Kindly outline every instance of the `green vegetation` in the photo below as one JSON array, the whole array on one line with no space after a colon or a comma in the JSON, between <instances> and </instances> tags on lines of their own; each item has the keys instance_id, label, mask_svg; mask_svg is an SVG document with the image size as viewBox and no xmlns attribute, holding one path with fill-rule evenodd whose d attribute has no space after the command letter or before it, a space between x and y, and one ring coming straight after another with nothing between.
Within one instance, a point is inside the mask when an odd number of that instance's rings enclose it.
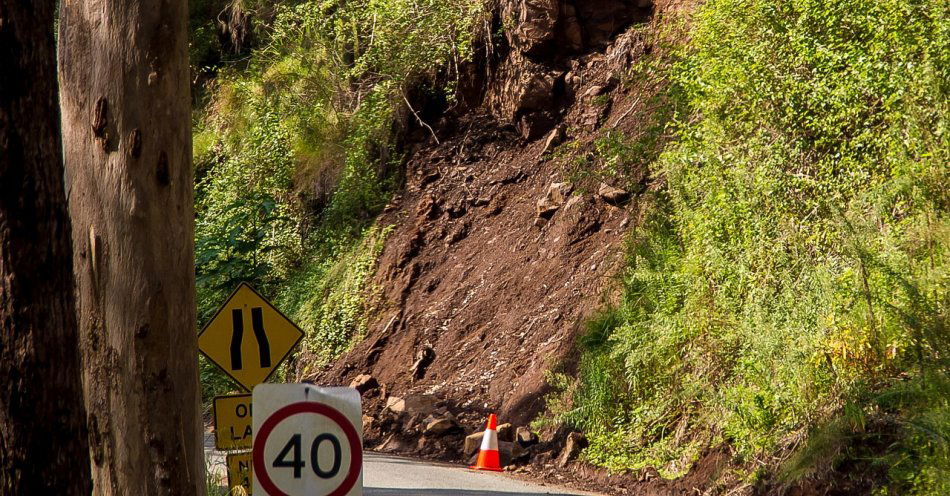
<instances>
[{"instance_id":1,"label":"green vegetation","mask_svg":"<svg viewBox=\"0 0 950 496\"><path fill-rule=\"evenodd\" d=\"M287 1L264 5L251 2L227 2L221 5L209 0L192 6L193 57L196 73L216 75L202 93L204 102L195 119L194 151L197 183L196 259L200 322L204 322L239 281L249 281L306 330L304 352L321 363L341 353L365 332L372 290L367 281L388 230L373 220L400 180L398 138L410 113L408 94L417 88L446 86L442 99L452 104L456 67L470 56L482 15L481 1L362 0L349 2ZM206 399L231 387L225 378L207 364L201 366ZM208 15L223 7L225 42ZM224 51L224 44L247 53L240 57Z\"/></svg>"},{"instance_id":2,"label":"green vegetation","mask_svg":"<svg viewBox=\"0 0 950 496\"><path fill-rule=\"evenodd\" d=\"M707 447L728 442L747 467L765 467L789 482L847 462L883 483L880 494L950 494L950 336L947 329L950 240L950 8L945 1L899 0L707 0L670 38L681 40L675 49L665 46L621 76L623 86L643 88L645 114L636 134L610 128L590 144L565 143L554 154L574 183L611 182L637 191L643 166L650 165L654 183L644 221L630 234L621 298L589 323L576 376L553 372L549 380L559 391L548 403L555 418L586 430L591 441L585 458L614 470L656 466L664 476L680 476ZM411 94L435 94L447 106L453 105L457 66L470 57L485 14L481 0L390 0L253 2L193 3L193 57L210 81L199 96L195 138L199 320L204 322L238 281L249 280L307 331L303 355L310 366L328 363L362 337L378 303L370 278L389 228L375 219L400 181L400 133L413 115ZM232 386L206 363L201 374L207 397ZM223 12L225 31L207 14ZM749 481L765 472L749 468Z\"/></svg>"},{"instance_id":3,"label":"green vegetation","mask_svg":"<svg viewBox=\"0 0 950 496\"><path fill-rule=\"evenodd\" d=\"M681 92L689 110L675 117L676 137L654 163L654 176L666 186L652 198L649 218L631 236L621 301L589 324L577 381L560 373L551 378L564 392L550 403L561 419L588 431L591 442L586 458L613 469L658 466L667 477L682 474L705 447L726 440L750 466L774 467L792 453L782 472L791 480L849 459L864 464L889 482L878 490L883 494L948 494L950 488L950 394L947 316L950 251L950 181L950 15L946 2L845 0L833 2L813 0L709 0L694 15L689 43L673 56L672 91Z\"/></svg>"}]
</instances>

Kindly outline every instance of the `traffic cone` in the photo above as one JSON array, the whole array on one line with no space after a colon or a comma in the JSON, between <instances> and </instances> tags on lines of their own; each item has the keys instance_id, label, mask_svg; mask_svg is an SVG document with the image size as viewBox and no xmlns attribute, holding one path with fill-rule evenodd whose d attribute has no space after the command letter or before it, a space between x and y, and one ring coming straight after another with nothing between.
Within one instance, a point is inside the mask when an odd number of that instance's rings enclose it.
<instances>
[{"instance_id":1,"label":"traffic cone","mask_svg":"<svg viewBox=\"0 0 950 496\"><path fill-rule=\"evenodd\" d=\"M469 467L474 470L501 471L500 461L498 448L497 425L497 419L495 414L490 414L485 432L482 441L476 465Z\"/></svg>"}]
</instances>

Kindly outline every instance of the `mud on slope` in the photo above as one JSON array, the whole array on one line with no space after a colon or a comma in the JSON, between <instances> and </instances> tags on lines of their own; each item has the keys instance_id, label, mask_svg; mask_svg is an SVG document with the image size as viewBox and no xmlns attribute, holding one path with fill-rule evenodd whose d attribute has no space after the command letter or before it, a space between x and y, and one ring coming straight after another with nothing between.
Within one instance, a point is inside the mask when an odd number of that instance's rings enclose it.
<instances>
[{"instance_id":1,"label":"mud on slope","mask_svg":"<svg viewBox=\"0 0 950 496\"><path fill-rule=\"evenodd\" d=\"M543 408L546 370L568 358L584 320L600 307L622 262L624 233L636 222L638 200L618 191L598 193L599 183L583 188L566 184L563 169L550 155L560 142L573 142L578 153L587 153L594 139L613 127L636 135L644 105L637 88L623 88L619 80L632 62L650 50L644 34L654 11L670 7L637 0L509 0L499 4L496 25L512 25L469 80L477 92L476 105L433 123L433 135L421 128L406 167L406 184L379 221L395 227L381 256L373 282L383 296L382 306L365 339L330 367L300 379L345 385L358 374L372 374L383 386L385 394L431 393L467 411L496 411L504 420L523 426ZM646 187L648 172L644 166L631 181Z\"/></svg>"}]
</instances>

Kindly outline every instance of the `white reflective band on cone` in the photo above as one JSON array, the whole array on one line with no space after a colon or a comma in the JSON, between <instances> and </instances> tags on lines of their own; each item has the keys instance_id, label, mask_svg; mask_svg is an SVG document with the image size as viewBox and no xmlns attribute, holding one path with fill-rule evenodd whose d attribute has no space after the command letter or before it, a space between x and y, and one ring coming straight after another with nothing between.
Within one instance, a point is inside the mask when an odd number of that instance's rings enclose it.
<instances>
[{"instance_id":1,"label":"white reflective band on cone","mask_svg":"<svg viewBox=\"0 0 950 496\"><path fill-rule=\"evenodd\" d=\"M486 430L484 434L480 449L483 450L498 451L498 445L497 432L494 430Z\"/></svg>"}]
</instances>

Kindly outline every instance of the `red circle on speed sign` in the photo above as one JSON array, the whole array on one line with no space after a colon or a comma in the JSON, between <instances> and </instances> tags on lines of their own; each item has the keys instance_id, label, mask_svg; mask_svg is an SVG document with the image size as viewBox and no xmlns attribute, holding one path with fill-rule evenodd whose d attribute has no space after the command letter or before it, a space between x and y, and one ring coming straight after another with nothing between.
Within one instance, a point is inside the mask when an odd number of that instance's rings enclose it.
<instances>
[{"instance_id":1,"label":"red circle on speed sign","mask_svg":"<svg viewBox=\"0 0 950 496\"><path fill-rule=\"evenodd\" d=\"M253 447L253 473L263 488L271 496L290 496L277 487L268 474L266 465L264 461L264 447L269 436L279 423L294 415L308 413L322 415L330 419L340 427L346 436L351 449L351 458L349 470L346 477L340 485L326 496L344 496L357 482L362 466L362 448L359 436L354 427L342 413L327 405L311 402L301 402L289 405L278 410L265 420L255 437Z\"/></svg>"}]
</instances>

